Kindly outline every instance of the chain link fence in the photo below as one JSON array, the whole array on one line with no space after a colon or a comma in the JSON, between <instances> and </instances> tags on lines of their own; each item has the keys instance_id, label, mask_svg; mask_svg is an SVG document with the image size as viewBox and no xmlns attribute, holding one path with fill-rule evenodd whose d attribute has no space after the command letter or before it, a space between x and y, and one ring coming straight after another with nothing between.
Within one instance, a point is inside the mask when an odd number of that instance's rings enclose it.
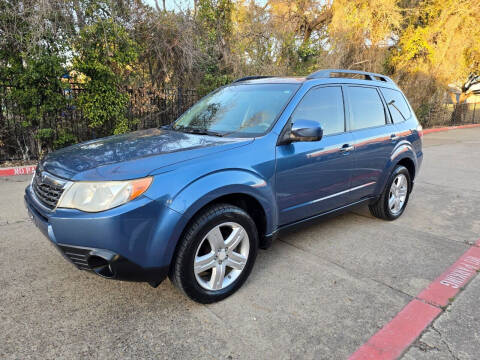
<instances>
[{"instance_id":1,"label":"chain link fence","mask_svg":"<svg viewBox=\"0 0 480 360\"><path fill-rule=\"evenodd\" d=\"M101 129L95 129L89 126L89 122L75 105L75 100L84 89L74 83L68 90L64 90L63 94L68 105L53 112L43 114L42 118L28 119L20 109L20 105L13 100L11 94L12 88L7 86L0 86L0 162L16 160L35 160L44 153L69 144L88 140L114 133L114 123L104 123ZM162 88L154 92L141 89L126 89L130 96L130 104L127 110L130 130L146 129L168 124L172 122L197 101L197 93L195 89L173 88Z\"/></svg>"}]
</instances>

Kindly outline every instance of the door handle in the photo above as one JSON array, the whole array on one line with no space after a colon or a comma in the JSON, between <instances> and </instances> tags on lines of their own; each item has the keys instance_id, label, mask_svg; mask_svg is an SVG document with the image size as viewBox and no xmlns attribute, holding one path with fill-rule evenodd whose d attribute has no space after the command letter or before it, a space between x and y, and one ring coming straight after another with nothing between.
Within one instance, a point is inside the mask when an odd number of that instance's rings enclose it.
<instances>
[{"instance_id":1,"label":"door handle","mask_svg":"<svg viewBox=\"0 0 480 360\"><path fill-rule=\"evenodd\" d=\"M400 138L395 134L391 134L391 136L390 137L392 141L398 140Z\"/></svg>"},{"instance_id":2,"label":"door handle","mask_svg":"<svg viewBox=\"0 0 480 360\"><path fill-rule=\"evenodd\" d=\"M340 152L347 153L354 150L355 148L355 146L349 144L345 144L340 148Z\"/></svg>"}]
</instances>

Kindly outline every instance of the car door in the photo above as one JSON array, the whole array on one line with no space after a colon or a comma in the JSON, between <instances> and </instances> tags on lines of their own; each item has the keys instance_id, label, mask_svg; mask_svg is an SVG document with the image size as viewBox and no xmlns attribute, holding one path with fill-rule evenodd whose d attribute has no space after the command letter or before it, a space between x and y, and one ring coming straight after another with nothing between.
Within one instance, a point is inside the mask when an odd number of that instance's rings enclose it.
<instances>
[{"instance_id":1,"label":"car door","mask_svg":"<svg viewBox=\"0 0 480 360\"><path fill-rule=\"evenodd\" d=\"M292 114L289 125L298 120L313 120L319 122L323 129L324 135L320 141L308 142L294 142L277 146L276 153L276 193L279 210L279 221L280 225L286 224L337 208L345 205L348 201L347 193L350 186L351 171L353 166L352 147L353 136L345 131L345 113L342 88L338 86L323 86L313 88L304 96Z\"/></svg>"},{"instance_id":2,"label":"car door","mask_svg":"<svg viewBox=\"0 0 480 360\"><path fill-rule=\"evenodd\" d=\"M344 86L344 90L347 95L347 100L349 111L349 118L348 127L353 137L353 144L355 148L354 157L354 165L352 173L351 186L352 190L349 194L351 202L358 201L375 193L377 183L381 181L393 150L398 140L395 125L391 123L389 116L382 98L379 93L377 87L359 86L355 86Z\"/></svg>"},{"instance_id":3,"label":"car door","mask_svg":"<svg viewBox=\"0 0 480 360\"><path fill-rule=\"evenodd\" d=\"M392 121L395 126L396 133L399 142L407 140L408 142L408 136L412 134L411 127L413 126L408 122L412 117L412 113L409 106L406 101L405 96L399 91L394 89L379 87L380 91L383 96L387 108L388 108L390 117Z\"/></svg>"}]
</instances>

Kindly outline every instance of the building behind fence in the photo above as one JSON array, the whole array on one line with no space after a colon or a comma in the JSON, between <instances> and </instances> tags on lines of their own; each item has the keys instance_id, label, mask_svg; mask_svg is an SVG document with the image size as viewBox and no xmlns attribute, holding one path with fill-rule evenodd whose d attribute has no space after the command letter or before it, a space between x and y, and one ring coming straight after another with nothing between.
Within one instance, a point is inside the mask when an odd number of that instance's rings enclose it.
<instances>
[{"instance_id":1,"label":"building behind fence","mask_svg":"<svg viewBox=\"0 0 480 360\"><path fill-rule=\"evenodd\" d=\"M452 126L466 124L471 124L480 123L480 103L463 103L461 104L445 104L431 109L422 120L422 125L424 128L428 128L444 126Z\"/></svg>"},{"instance_id":2,"label":"building behind fence","mask_svg":"<svg viewBox=\"0 0 480 360\"><path fill-rule=\"evenodd\" d=\"M112 134L115 126L114 122L103 124L102 129L95 129L89 126L88 120L82 116L81 111L73 105L60 109L54 113L45 115L40 119L28 122L18 109L18 105L8 95L11 88L4 86L0 86L0 162L11 160L32 160L37 159L44 153L69 144L88 140L107 135ZM164 88L154 92L142 91L142 89L128 90L131 101L127 113L130 130L146 129L168 124L173 121L196 102L197 98L196 90L179 88ZM73 100L84 90L72 83L72 87L64 92L64 96L69 100ZM74 104L74 100L69 103Z\"/></svg>"}]
</instances>

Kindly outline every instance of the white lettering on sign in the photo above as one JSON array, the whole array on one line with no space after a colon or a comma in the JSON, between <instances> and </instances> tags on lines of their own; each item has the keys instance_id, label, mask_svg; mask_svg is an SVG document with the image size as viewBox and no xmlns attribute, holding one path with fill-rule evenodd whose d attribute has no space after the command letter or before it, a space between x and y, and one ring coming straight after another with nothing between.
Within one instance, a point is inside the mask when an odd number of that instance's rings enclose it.
<instances>
[{"instance_id":1,"label":"white lettering on sign","mask_svg":"<svg viewBox=\"0 0 480 360\"><path fill-rule=\"evenodd\" d=\"M443 285L457 289L464 285L467 280L478 270L480 270L480 258L475 257L471 256L467 256L456 268L443 279L439 282Z\"/></svg>"},{"instance_id":2,"label":"white lettering on sign","mask_svg":"<svg viewBox=\"0 0 480 360\"><path fill-rule=\"evenodd\" d=\"M22 175L33 174L34 170L35 170L35 166L27 166L29 167L24 167L14 168L14 175Z\"/></svg>"}]
</instances>

